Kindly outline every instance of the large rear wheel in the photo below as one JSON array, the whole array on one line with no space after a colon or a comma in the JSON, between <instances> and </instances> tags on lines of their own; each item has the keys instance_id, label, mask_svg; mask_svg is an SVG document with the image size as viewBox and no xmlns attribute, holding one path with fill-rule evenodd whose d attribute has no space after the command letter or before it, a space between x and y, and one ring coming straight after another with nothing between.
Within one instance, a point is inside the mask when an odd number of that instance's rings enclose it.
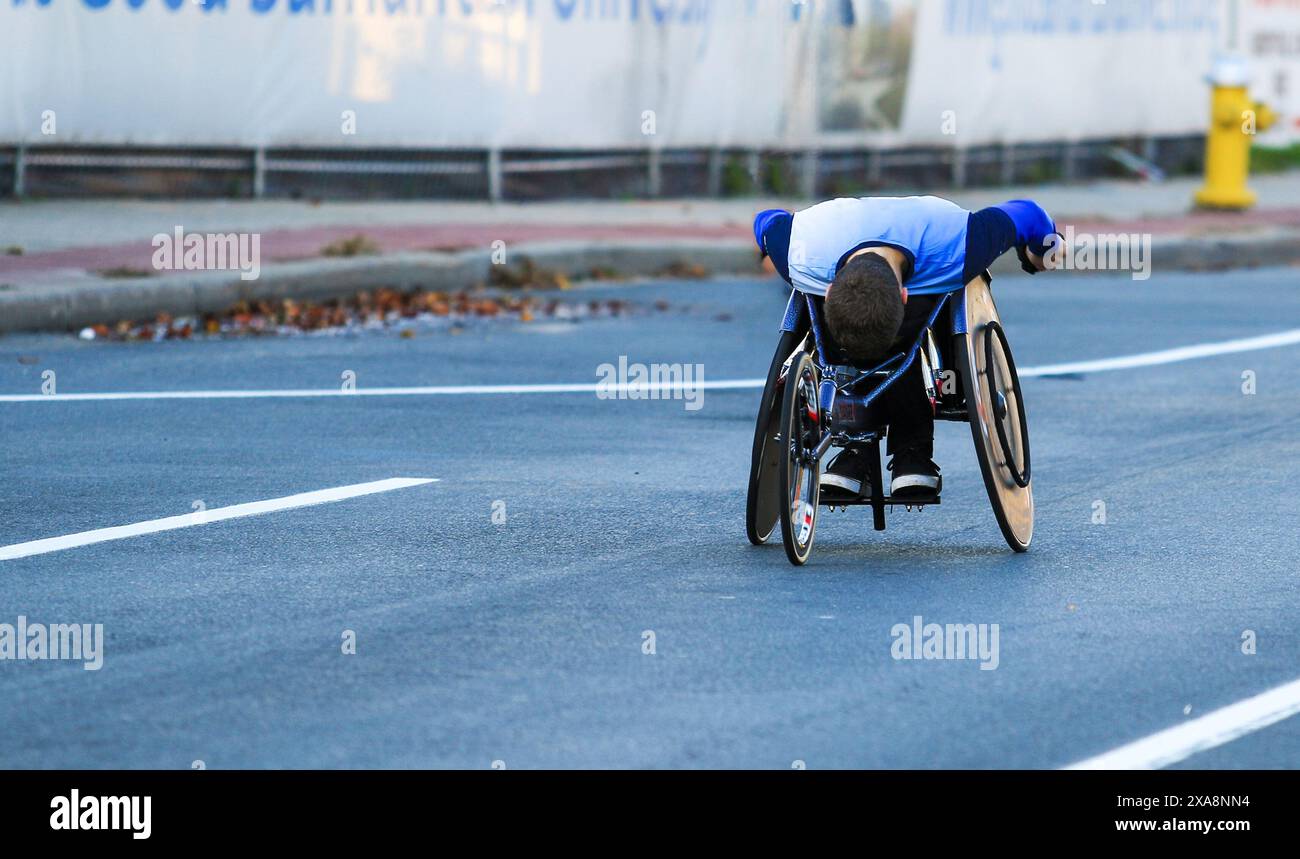
<instances>
[{"instance_id":1,"label":"large rear wheel","mask_svg":"<svg viewBox=\"0 0 1300 859\"><path fill-rule=\"evenodd\" d=\"M1008 545L1017 552L1026 551L1032 539L1034 520L1028 429L1022 394L1012 355L987 283L980 277L966 286L964 299L967 333L954 336L957 364L961 372L974 444L989 499L1000 528Z\"/></svg>"}]
</instances>

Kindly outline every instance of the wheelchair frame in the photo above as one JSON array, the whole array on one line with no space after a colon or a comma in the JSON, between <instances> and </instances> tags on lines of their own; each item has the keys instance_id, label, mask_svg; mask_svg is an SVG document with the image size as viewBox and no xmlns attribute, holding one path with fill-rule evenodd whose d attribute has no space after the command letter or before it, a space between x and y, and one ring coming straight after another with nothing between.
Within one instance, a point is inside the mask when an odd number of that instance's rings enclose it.
<instances>
[{"instance_id":1,"label":"wheelchair frame","mask_svg":"<svg viewBox=\"0 0 1300 859\"><path fill-rule=\"evenodd\" d=\"M989 289L991 278L986 272L959 290L940 296L914 343L865 371L834 360L837 355L821 320L821 297L792 291L780 329L782 336L768 374L755 432L746 516L748 537L755 545L766 541L779 520L787 554L793 564L804 564L810 553L818 507L871 506L874 529L884 530L886 509L898 504L910 509L940 503L940 496L921 500L891 498L884 491L879 441L887 435L887 421L872 419L871 405L917 361L921 361L936 420L969 422L987 492L1006 541L1015 551L1026 551L1032 536L1033 510L1027 423L1014 362ZM868 491L857 499L820 502L820 462L831 448L862 443L868 452ZM947 332L952 338L953 367L946 366L935 338L936 326L946 308L950 317ZM963 381L959 393L945 391L949 371L956 371ZM816 380L815 406L799 389L806 386L809 372ZM795 421L806 419L816 430L804 429L793 440ZM811 496L801 501L789 495L795 487ZM797 361L798 385L786 384ZM1010 423L1012 400L1017 420ZM973 344L982 334L983 350ZM800 478L790 477L791 468L797 468Z\"/></svg>"}]
</instances>

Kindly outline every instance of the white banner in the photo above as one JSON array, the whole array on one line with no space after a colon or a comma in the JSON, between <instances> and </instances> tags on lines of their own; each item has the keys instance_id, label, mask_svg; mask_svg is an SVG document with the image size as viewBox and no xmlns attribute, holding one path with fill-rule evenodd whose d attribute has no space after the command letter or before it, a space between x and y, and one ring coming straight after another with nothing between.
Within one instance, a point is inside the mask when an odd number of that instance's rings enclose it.
<instances>
[{"instance_id":1,"label":"white banner","mask_svg":"<svg viewBox=\"0 0 1300 859\"><path fill-rule=\"evenodd\" d=\"M1284 144L1300 141L1300 0L1240 0L1239 19L1241 49L1250 62L1252 77L1251 95L1269 106L1279 116L1276 125L1260 134L1260 144Z\"/></svg>"},{"instance_id":2,"label":"white banner","mask_svg":"<svg viewBox=\"0 0 1300 859\"><path fill-rule=\"evenodd\" d=\"M977 143L1203 131L1209 97L1202 78L1219 35L1219 0L718 0L0 0L0 142L157 145L598 149L688 146L802 147L896 143Z\"/></svg>"},{"instance_id":3,"label":"white banner","mask_svg":"<svg viewBox=\"0 0 1300 859\"><path fill-rule=\"evenodd\" d=\"M678 0L271 0L33 0L0 0L0 139L34 142L168 144L477 147L645 147L653 133L662 144L728 145L773 140L778 132L781 46L788 18L775 4ZM44 112L53 110L56 134L41 134Z\"/></svg>"},{"instance_id":4,"label":"white banner","mask_svg":"<svg viewBox=\"0 0 1300 859\"><path fill-rule=\"evenodd\" d=\"M1202 132L1207 128L1210 92L1204 80L1221 40L1221 0L1004 0L945 0L920 3L919 31L901 131L908 140L941 143L955 134L960 143L1021 142L1133 135L1165 135Z\"/></svg>"}]
</instances>

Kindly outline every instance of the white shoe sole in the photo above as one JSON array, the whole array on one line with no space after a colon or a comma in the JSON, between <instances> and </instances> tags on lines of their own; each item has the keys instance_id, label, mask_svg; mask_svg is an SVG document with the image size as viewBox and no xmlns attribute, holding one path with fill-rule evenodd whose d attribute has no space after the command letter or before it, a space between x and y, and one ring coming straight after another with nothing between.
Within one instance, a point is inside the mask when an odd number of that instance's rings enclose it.
<instances>
[{"instance_id":1,"label":"white shoe sole","mask_svg":"<svg viewBox=\"0 0 1300 859\"><path fill-rule=\"evenodd\" d=\"M838 489L856 496L861 494L861 482L845 476L831 473L823 473L820 479L820 484L822 488L831 487Z\"/></svg>"},{"instance_id":2,"label":"white shoe sole","mask_svg":"<svg viewBox=\"0 0 1300 859\"><path fill-rule=\"evenodd\" d=\"M930 491L937 491L940 485L940 477L921 474L914 474L910 475L900 475L891 481L890 494L897 494L901 491L915 490L920 489Z\"/></svg>"}]
</instances>

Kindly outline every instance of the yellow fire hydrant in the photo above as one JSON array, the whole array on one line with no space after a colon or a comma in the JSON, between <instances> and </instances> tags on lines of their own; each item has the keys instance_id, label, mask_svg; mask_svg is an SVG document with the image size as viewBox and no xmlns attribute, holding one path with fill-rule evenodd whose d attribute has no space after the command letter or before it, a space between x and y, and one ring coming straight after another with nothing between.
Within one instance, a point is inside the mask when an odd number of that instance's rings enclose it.
<instances>
[{"instance_id":1,"label":"yellow fire hydrant","mask_svg":"<svg viewBox=\"0 0 1300 859\"><path fill-rule=\"evenodd\" d=\"M1221 57L1216 61L1208 79L1212 87L1210 126L1207 136L1205 166L1205 185L1195 193L1196 204L1203 207L1222 209L1247 209L1255 203L1256 195L1247 188L1250 149L1254 134L1271 126L1276 120L1275 114L1265 105L1251 100L1248 93L1249 75L1244 60L1236 57Z\"/></svg>"}]
</instances>

